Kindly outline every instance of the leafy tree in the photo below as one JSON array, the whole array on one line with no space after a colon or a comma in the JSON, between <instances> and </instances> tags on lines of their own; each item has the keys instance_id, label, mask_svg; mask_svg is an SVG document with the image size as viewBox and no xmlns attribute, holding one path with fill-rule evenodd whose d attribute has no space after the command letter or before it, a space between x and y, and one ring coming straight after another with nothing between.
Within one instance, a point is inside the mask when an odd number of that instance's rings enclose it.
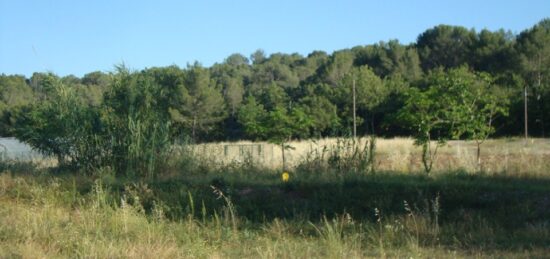
<instances>
[{"instance_id":1,"label":"leafy tree","mask_svg":"<svg viewBox=\"0 0 550 259\"><path fill-rule=\"evenodd\" d=\"M495 132L494 121L497 116L507 116L507 99L503 92L495 85L491 76L486 73L471 73L466 66L461 68L450 70L447 74L447 79L453 86L457 95L453 102L449 103L451 110L450 116L453 118L454 125L452 135L454 139L464 138L474 140L477 146L476 159L477 157L478 170L481 170L481 146L488 137Z\"/></svg>"},{"instance_id":2,"label":"leafy tree","mask_svg":"<svg viewBox=\"0 0 550 259\"><path fill-rule=\"evenodd\" d=\"M246 66L250 63L249 62L248 58L247 58L241 54L235 53L226 58L224 62L225 63L231 66Z\"/></svg>"},{"instance_id":3,"label":"leafy tree","mask_svg":"<svg viewBox=\"0 0 550 259\"><path fill-rule=\"evenodd\" d=\"M447 106L437 101L441 94L436 87L431 87L425 91L421 91L417 88L411 88L406 94L406 100L405 105L400 112L399 116L399 120L412 127L416 145L422 146L422 160L426 173L430 173L439 147L444 145L447 139L444 135L437 135L437 143L434 148L432 141L434 133L438 130L442 128L445 123L447 123L445 116L445 109Z\"/></svg>"},{"instance_id":4,"label":"leafy tree","mask_svg":"<svg viewBox=\"0 0 550 259\"><path fill-rule=\"evenodd\" d=\"M343 77L338 86L338 102L343 108L344 113L342 116L346 118L347 124L352 123L348 120L353 114L353 86L355 83L356 108L363 117L362 120L367 119L368 113L373 112L373 109L385 100L389 93L382 80L367 66L362 66L357 68L353 68L347 75ZM371 126L374 126L373 117L371 114ZM366 128L369 128L367 123Z\"/></svg>"},{"instance_id":5,"label":"leafy tree","mask_svg":"<svg viewBox=\"0 0 550 259\"><path fill-rule=\"evenodd\" d=\"M307 96L299 100L299 105L302 111L312 120L311 135L316 137L327 136L334 133L336 129L340 127L340 119L337 113L337 107L325 97L316 95L310 95L312 96Z\"/></svg>"},{"instance_id":6,"label":"leafy tree","mask_svg":"<svg viewBox=\"0 0 550 259\"><path fill-rule=\"evenodd\" d=\"M296 57L292 58L291 56L277 53L270 56L270 58L265 60L260 64L255 64L253 67L253 72L251 78L251 86L252 94L258 95L257 94L266 88L274 84L285 89L294 88L299 85L299 79L292 69L290 65Z\"/></svg>"},{"instance_id":7,"label":"leafy tree","mask_svg":"<svg viewBox=\"0 0 550 259\"><path fill-rule=\"evenodd\" d=\"M286 108L282 106L275 107L270 111L266 111L262 105L257 103L253 97L248 97L246 104L242 106L239 112L239 121L243 126L248 136L259 139L265 139L270 142L281 146L282 157L283 161L283 170L286 170L286 165L285 150L293 147L286 144L294 137L308 137L311 128L314 124L312 120L301 107Z\"/></svg>"},{"instance_id":8,"label":"leafy tree","mask_svg":"<svg viewBox=\"0 0 550 259\"><path fill-rule=\"evenodd\" d=\"M239 110L238 117L238 121L243 127L246 133L249 138L260 139L265 139L267 136L267 132L266 128L263 124L267 116L267 112L262 104L259 104L253 96L249 96Z\"/></svg>"},{"instance_id":9,"label":"leafy tree","mask_svg":"<svg viewBox=\"0 0 550 259\"><path fill-rule=\"evenodd\" d=\"M265 131L269 142L280 145L282 154L283 164L283 172L287 169L286 165L285 150L294 148L286 144L291 140L293 136L301 138L307 137L310 129L313 125L313 120L299 107L297 107L286 109L278 105L274 110L270 111L265 119L264 124L266 128Z\"/></svg>"},{"instance_id":10,"label":"leafy tree","mask_svg":"<svg viewBox=\"0 0 550 259\"><path fill-rule=\"evenodd\" d=\"M253 63L255 65L263 63L266 59L266 57L265 52L261 49L257 49L252 55L251 53L250 59Z\"/></svg>"},{"instance_id":11,"label":"leafy tree","mask_svg":"<svg viewBox=\"0 0 550 259\"><path fill-rule=\"evenodd\" d=\"M65 86L58 77L46 76L41 79L44 84L48 85L49 93L48 98L40 102L26 106L17 118L14 129L15 137L47 155L55 155L61 165L68 164L89 169L100 165L104 154L103 142L99 135L101 128L98 121L99 117L97 110L89 108L81 103L73 88Z\"/></svg>"},{"instance_id":12,"label":"leafy tree","mask_svg":"<svg viewBox=\"0 0 550 259\"><path fill-rule=\"evenodd\" d=\"M453 107L458 101L457 96L460 96L460 92L444 71L440 69L429 74L426 80L424 89L418 88L410 88L405 94L405 103L398 115L398 119L402 122L411 127L415 141L415 145L422 146L422 160L424 167L426 173L430 173L439 148L444 145L451 136L450 134L455 123L453 115ZM435 145L432 143L433 139L437 141Z\"/></svg>"},{"instance_id":13,"label":"leafy tree","mask_svg":"<svg viewBox=\"0 0 550 259\"><path fill-rule=\"evenodd\" d=\"M290 101L289 97L283 88L273 83L268 87L263 89L263 91L262 91L259 99L264 105L267 110L272 110L277 107L280 106L285 106Z\"/></svg>"},{"instance_id":14,"label":"leafy tree","mask_svg":"<svg viewBox=\"0 0 550 259\"><path fill-rule=\"evenodd\" d=\"M215 124L223 120L226 115L224 108L224 100L220 92L215 88L215 84L210 78L209 71L197 64L187 68L185 75L184 87L179 88L178 98L181 102L171 107L170 112L172 119L177 123L181 124L184 128L189 130L191 138L196 141L199 135L208 133L213 129Z\"/></svg>"},{"instance_id":15,"label":"leafy tree","mask_svg":"<svg viewBox=\"0 0 550 259\"><path fill-rule=\"evenodd\" d=\"M327 62L328 56L326 52L320 51L315 51L311 53L305 58L301 58L296 61L292 69L296 72L295 73L301 82L307 81L311 81L315 79L317 75L317 70Z\"/></svg>"},{"instance_id":16,"label":"leafy tree","mask_svg":"<svg viewBox=\"0 0 550 259\"><path fill-rule=\"evenodd\" d=\"M464 64L470 64L471 48L475 41L476 35L474 30L467 30L466 28L458 26L440 25L423 32L418 38L416 46L420 55L422 67L425 72L438 67L451 68L460 66Z\"/></svg>"},{"instance_id":17,"label":"leafy tree","mask_svg":"<svg viewBox=\"0 0 550 259\"><path fill-rule=\"evenodd\" d=\"M167 108L159 97L163 89L150 77L143 73L131 73L123 67L119 67L100 107L88 106L76 95L75 86L65 86L58 77L48 75L41 77L38 89L44 89L46 94L41 102L28 106L17 120L15 132L17 138L46 154L57 156L60 164L69 164L80 168L91 169L107 165L112 166L119 175L132 176L136 175L153 177L160 164L161 158L166 152L169 142L169 121Z\"/></svg>"},{"instance_id":18,"label":"leafy tree","mask_svg":"<svg viewBox=\"0 0 550 259\"><path fill-rule=\"evenodd\" d=\"M514 66L514 48L513 50L514 37L512 33L501 30L493 32L485 29L477 34L475 42L473 44L471 51L472 56L470 62L469 62L472 68L477 71L482 71L494 74L505 72Z\"/></svg>"},{"instance_id":19,"label":"leafy tree","mask_svg":"<svg viewBox=\"0 0 550 259\"><path fill-rule=\"evenodd\" d=\"M354 54L350 51L341 51L333 53L330 59L323 68L321 68L322 77L326 83L331 84L329 85L335 86L347 75L348 75L351 70L353 66L354 60Z\"/></svg>"},{"instance_id":20,"label":"leafy tree","mask_svg":"<svg viewBox=\"0 0 550 259\"><path fill-rule=\"evenodd\" d=\"M34 96L31 88L27 85L23 76L7 76L2 74L0 77L0 136L8 136L12 135L13 125L15 122L15 116L19 109L33 102Z\"/></svg>"},{"instance_id":21,"label":"leafy tree","mask_svg":"<svg viewBox=\"0 0 550 259\"><path fill-rule=\"evenodd\" d=\"M426 173L430 172L439 147L443 145L450 138L463 138L475 140L477 145L477 159L480 166L480 145L495 131L493 123L496 116L507 115L506 104L490 76L485 73L472 73L466 66L446 71L440 69L432 72L426 80L424 89L412 88L407 92L405 105L399 114L401 120L415 129L415 144L423 146L422 159ZM433 148L431 143L435 134L438 143Z\"/></svg>"},{"instance_id":22,"label":"leafy tree","mask_svg":"<svg viewBox=\"0 0 550 259\"><path fill-rule=\"evenodd\" d=\"M82 84L90 86L97 86L102 88L106 88L110 83L111 79L110 75L99 71L93 71L95 72L88 73L83 76L81 80L80 80Z\"/></svg>"},{"instance_id":23,"label":"leafy tree","mask_svg":"<svg viewBox=\"0 0 550 259\"><path fill-rule=\"evenodd\" d=\"M235 115L239 108L243 100L244 91L244 87L241 80L236 79L232 78L228 78L227 81L224 81L224 85L223 96L230 111L230 115Z\"/></svg>"},{"instance_id":24,"label":"leafy tree","mask_svg":"<svg viewBox=\"0 0 550 259\"><path fill-rule=\"evenodd\" d=\"M550 47L548 43L550 40L550 19L544 19L532 28L521 33L518 37L516 46L519 54L521 67L520 70L524 76L527 85L525 87L529 86L535 99L535 110L537 113L537 121L540 125L541 135L545 136L545 122L550 116L550 86Z\"/></svg>"},{"instance_id":25,"label":"leafy tree","mask_svg":"<svg viewBox=\"0 0 550 259\"><path fill-rule=\"evenodd\" d=\"M377 75L382 78L399 75L410 81L414 81L420 78L422 71L420 67L420 60L417 52L415 48L402 45L396 40L392 40L388 42L380 42L380 43L363 47L356 47L352 49L356 54L355 65L360 66L367 65L372 68L373 72Z\"/></svg>"}]
</instances>

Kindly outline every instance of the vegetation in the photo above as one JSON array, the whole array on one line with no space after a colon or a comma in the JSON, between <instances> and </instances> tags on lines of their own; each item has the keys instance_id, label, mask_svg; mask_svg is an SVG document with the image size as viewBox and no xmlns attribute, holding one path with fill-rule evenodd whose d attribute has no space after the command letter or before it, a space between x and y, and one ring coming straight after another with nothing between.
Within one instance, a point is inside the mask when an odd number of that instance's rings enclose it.
<instances>
[{"instance_id":1,"label":"vegetation","mask_svg":"<svg viewBox=\"0 0 550 259\"><path fill-rule=\"evenodd\" d=\"M507 111L503 101L498 98L498 93L494 91L491 78L486 74L473 74L464 67L448 70L447 72L436 70L429 74L425 80L426 89L411 88L406 94L405 105L399 112L399 118L404 122L410 125L415 131L414 136L416 140L415 144L422 146L422 161L426 172L430 173L438 149L450 138L459 138L464 136L468 139L475 139L477 146L477 155L478 165L480 165L480 146L494 130L493 121L497 115L507 115ZM437 144L432 148L433 135L437 136Z\"/></svg>"},{"instance_id":2,"label":"vegetation","mask_svg":"<svg viewBox=\"0 0 550 259\"><path fill-rule=\"evenodd\" d=\"M531 134L544 137L550 94L548 60L550 20L546 19L518 35L484 30L478 33L461 27L439 25L421 34L415 44L405 45L393 41L327 53L315 51L306 57L278 53L267 56L260 49L247 58L239 54L230 55L223 63L206 68L197 63L182 69L176 66L131 71L123 66L110 73L93 72L81 78L36 72L30 79L14 75L0 75L0 136L13 136L45 154L56 157L59 166L47 167L11 159L0 152L0 257L261 257L265 258L302 257L545 257L550 243L548 152L524 148L511 155L491 149L492 162L515 156L514 166L489 170L482 161L481 146L490 135L514 135L522 132L523 92L527 94ZM255 163L252 159L225 163L204 159L194 151L204 142L245 138L273 143L280 147L284 173ZM408 170L396 169L396 157L408 159L415 152L384 154L376 136L414 136L426 175L413 168L414 159L410 158ZM476 144L476 166L473 171L453 164L452 156L446 156L447 170L436 170L444 144L457 140L474 140ZM336 136L335 145L309 149L307 155L291 168L284 157L293 151L295 140Z\"/></svg>"},{"instance_id":3,"label":"vegetation","mask_svg":"<svg viewBox=\"0 0 550 259\"><path fill-rule=\"evenodd\" d=\"M312 171L295 171L285 182L280 172L247 165L232 165L210 169L178 157L166 161L171 165L157 180L114 177L112 172L104 168L90 176L52 169L39 169L30 164L3 161L0 177L0 257L153 257L164 258L203 257L260 257L264 258L297 257L453 257L544 257L548 250L550 231L547 220L550 215L547 198L550 193L548 176L504 174L489 175L471 174L459 171L427 175L419 173L379 172L371 174L349 172L344 173L336 168Z\"/></svg>"},{"instance_id":4,"label":"vegetation","mask_svg":"<svg viewBox=\"0 0 550 259\"><path fill-rule=\"evenodd\" d=\"M415 130L403 127L403 122L397 119L396 113L405 106L405 97L411 89L424 90L434 74L444 77L451 76L453 69L463 68L462 72L486 76L492 88L490 96L498 92L498 100L505 100L504 108L509 112L509 118L503 118L497 112L491 122L497 136L505 136L523 134L523 90L527 87L529 135L545 137L550 108L548 41L550 33L550 20L546 19L517 35L505 31L471 30L458 26L438 25L420 34L416 43L404 45L394 40L336 51L330 54L317 50L307 55L275 53L267 57L263 51L254 52L249 59L240 54L232 54L222 62L206 68L197 63L181 68L176 66L151 68L129 74L160 88L151 99L151 105L167 106L170 121L171 141L181 142L187 138L195 142L235 140L246 138L267 140L275 137L268 134L258 134L249 131L247 118L255 118L246 105L251 97L269 113L276 110L280 113L302 112L312 127L303 126L299 134L292 134L291 138L333 137L351 135L353 123L352 86L355 81L356 91L357 135L374 134L388 137L413 135ZM108 72L92 72L80 78L71 75L60 78L46 73L34 73L31 78L15 75L0 75L0 136L14 136L15 121L43 99L51 99L52 92L47 85L52 76L72 91L82 105L100 108L107 104L104 95L114 88L121 71Z\"/></svg>"}]
</instances>

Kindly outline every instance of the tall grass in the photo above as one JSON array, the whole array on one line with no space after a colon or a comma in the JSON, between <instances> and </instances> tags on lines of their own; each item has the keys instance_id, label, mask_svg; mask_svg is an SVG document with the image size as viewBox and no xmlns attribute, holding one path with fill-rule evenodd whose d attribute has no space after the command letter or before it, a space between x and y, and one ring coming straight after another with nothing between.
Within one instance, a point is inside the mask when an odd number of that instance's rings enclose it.
<instances>
[{"instance_id":1,"label":"tall grass","mask_svg":"<svg viewBox=\"0 0 550 259\"><path fill-rule=\"evenodd\" d=\"M507 171L472 174L465 170L442 172L430 176L420 173L381 170L389 158L379 155L385 152L404 154L410 152L406 139L376 141L376 149L371 142L339 142L303 159L291 174L289 182L282 182L279 170L263 167L252 159L229 163L216 163L204 156L193 157L198 146L174 147L156 177L121 177L110 167L101 167L92 174L84 175L57 168L42 168L35 164L8 160L0 160L0 258L152 258L183 258L196 257L219 258L305 258L426 257L449 258L494 257L545 257L549 251L550 235L550 202L550 176L540 171ZM547 151L539 147L524 150L526 157L514 158L509 154L507 159L517 159L519 165L542 170L548 164L543 161L538 165L522 164L536 155L545 155ZM497 157L508 154L502 146L515 147L515 141L486 142L487 154ZM451 142L442 154L469 152L469 146L462 142ZM376 167L376 173L368 173L372 165L363 164L371 161ZM375 160L369 152L378 152Z\"/></svg>"},{"instance_id":2,"label":"tall grass","mask_svg":"<svg viewBox=\"0 0 550 259\"><path fill-rule=\"evenodd\" d=\"M481 172L488 173L499 173L504 172L515 173L537 173L543 175L550 171L550 143L549 139L532 139L526 147L524 140L511 138L509 139L491 139L486 141L481 156ZM225 165L230 164L252 163L264 167L273 169L280 168L282 159L278 147L266 142L258 142L240 141L202 144L189 146L193 155L211 164ZM374 148L368 148L370 141L369 138L361 138L356 141L355 147L367 148L363 154L373 158L372 166L377 170L383 171L416 172L423 171L421 148L413 145L414 139L400 138L388 139L376 138L376 144ZM354 144L343 141L353 141L339 138L331 138L308 141L297 141L287 143L294 148L286 151L286 161L291 168L295 168L306 160L312 161L322 157L325 164L330 157L345 164L344 159L361 153L353 151ZM472 141L450 141L444 146L439 148L437 157L433 162L433 171L437 173L458 170L476 172L480 171L477 163L476 144ZM368 157L363 156L366 160L353 158L355 162L368 161ZM375 153L369 155L371 151Z\"/></svg>"},{"instance_id":3,"label":"tall grass","mask_svg":"<svg viewBox=\"0 0 550 259\"><path fill-rule=\"evenodd\" d=\"M514 178L509 176L476 176L460 173L450 173L429 177L422 174L405 174L380 172L376 174L350 173L344 175L331 171L294 175L288 183L281 182L276 171L251 171L263 169L239 168L234 166L202 172L181 172L182 176L143 181L110 177L113 173L106 169L92 176L52 173L37 169L30 173L23 173L23 168L13 168L0 174L0 257L51 258L97 257L102 258L186 258L190 257L227 258L295 258L436 257L440 258L499 257L538 257L547 254L550 240L550 226L547 221L550 211L545 199L550 193L548 179L535 176Z\"/></svg>"}]
</instances>

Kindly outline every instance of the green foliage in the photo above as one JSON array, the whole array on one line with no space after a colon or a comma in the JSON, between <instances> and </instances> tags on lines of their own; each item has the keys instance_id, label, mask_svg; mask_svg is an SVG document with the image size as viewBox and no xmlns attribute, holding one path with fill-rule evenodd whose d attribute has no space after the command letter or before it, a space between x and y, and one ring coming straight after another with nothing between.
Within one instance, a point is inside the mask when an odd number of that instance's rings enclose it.
<instances>
[{"instance_id":1,"label":"green foliage","mask_svg":"<svg viewBox=\"0 0 550 259\"><path fill-rule=\"evenodd\" d=\"M390 76L401 76L410 81L414 81L420 78L422 73L420 66L420 59L418 54L416 48L410 46L408 47L401 44L396 40L391 40L388 42L380 42L380 43L363 47L356 47L352 49L356 54L355 65L359 66L367 65L372 68L375 73L382 78Z\"/></svg>"},{"instance_id":2,"label":"green foliage","mask_svg":"<svg viewBox=\"0 0 550 259\"><path fill-rule=\"evenodd\" d=\"M214 82L210 78L209 71L198 64L189 67L185 75L183 85L180 85L176 94L178 94L178 101L171 107L170 112L172 116L172 120L182 125L184 129L191 137L193 141L196 141L199 134L206 134L212 131L215 123L222 121L226 115L224 107L224 100L219 90L215 88Z\"/></svg>"},{"instance_id":3,"label":"green foliage","mask_svg":"<svg viewBox=\"0 0 550 259\"><path fill-rule=\"evenodd\" d=\"M279 105L268 111L262 105L257 103L254 97L249 96L239 112L239 121L243 126L248 137L259 139L266 139L273 143L280 144L289 141L292 137L303 138L308 137L314 124L314 120L310 117L302 107L298 106L287 108Z\"/></svg>"},{"instance_id":4,"label":"green foliage","mask_svg":"<svg viewBox=\"0 0 550 259\"><path fill-rule=\"evenodd\" d=\"M258 139L263 139L267 136L266 127L263 123L267 116L267 112L262 104L257 103L256 99L252 96L250 96L245 100L245 104L240 108L238 115L238 121L243 127L246 133L249 138Z\"/></svg>"},{"instance_id":5,"label":"green foliage","mask_svg":"<svg viewBox=\"0 0 550 259\"><path fill-rule=\"evenodd\" d=\"M21 108L32 102L35 97L30 87L26 84L24 76L7 76L2 74L0 77L0 136L6 137L12 135L12 128L15 121L15 116Z\"/></svg>"},{"instance_id":6,"label":"green foliage","mask_svg":"<svg viewBox=\"0 0 550 259\"><path fill-rule=\"evenodd\" d=\"M322 68L322 74L321 74L326 82L334 86L338 84L345 76L349 74L350 71L353 67L354 57L352 52L348 51L340 51L334 53L331 57L330 61Z\"/></svg>"},{"instance_id":7,"label":"green foliage","mask_svg":"<svg viewBox=\"0 0 550 259\"><path fill-rule=\"evenodd\" d=\"M332 103L326 97L318 95L313 95L311 96L307 96L299 100L299 106L303 111L307 117L308 117L312 120L311 131L312 129L311 136L317 137L326 136L337 130L340 126L340 119L337 113L337 106Z\"/></svg>"},{"instance_id":8,"label":"green foliage","mask_svg":"<svg viewBox=\"0 0 550 259\"><path fill-rule=\"evenodd\" d=\"M451 116L456 117L452 135L456 139L461 138L472 139L481 142L488 138L495 130L493 123L497 116L507 116L508 112L506 108L507 103L507 99L495 84L489 74L484 73L476 74L468 72L466 68L459 69L450 71L450 77L456 80L454 83L459 87L459 97L455 102L451 103L452 107Z\"/></svg>"},{"instance_id":9,"label":"green foliage","mask_svg":"<svg viewBox=\"0 0 550 259\"><path fill-rule=\"evenodd\" d=\"M419 36L416 45L419 51L420 56L422 60L422 68L426 71L440 67L451 68L457 67L468 63L472 47L476 39L476 35L474 30L467 30L466 28L458 26L440 25L426 31Z\"/></svg>"},{"instance_id":10,"label":"green foliage","mask_svg":"<svg viewBox=\"0 0 550 259\"><path fill-rule=\"evenodd\" d=\"M106 93L101 116L101 120L105 128L106 148L109 154L110 164L114 166L117 173L131 176L135 175L153 177L156 169L163 163L162 158L166 154L170 140L170 122L166 105L158 96L162 96L162 86L158 85L149 77L143 74L133 73L122 67L115 76L110 91Z\"/></svg>"},{"instance_id":11,"label":"green foliage","mask_svg":"<svg viewBox=\"0 0 550 259\"><path fill-rule=\"evenodd\" d=\"M405 104L398 116L400 120L415 129L415 144L423 147L422 159L427 173L429 173L436 155L438 147L442 145L450 138L458 138L462 136L480 141L486 139L494 130L492 123L496 115L506 115L504 104L496 93L490 89L492 81L487 74L477 74L469 72L467 66L449 70L450 71L437 70L428 75L423 89L417 88L412 88L407 92ZM436 146L432 148L433 139L437 140Z\"/></svg>"},{"instance_id":12,"label":"green foliage","mask_svg":"<svg viewBox=\"0 0 550 259\"><path fill-rule=\"evenodd\" d=\"M544 19L536 25L520 34L517 38L516 50L519 54L518 63L520 65L517 70L523 75L529 95L528 97L531 104L529 108L532 117L536 119L531 122L542 136L546 136L546 129L550 113L550 47L548 43L550 40L550 19Z\"/></svg>"},{"instance_id":13,"label":"green foliage","mask_svg":"<svg viewBox=\"0 0 550 259\"><path fill-rule=\"evenodd\" d=\"M48 98L37 104L24 108L16 121L14 133L18 139L28 144L47 155L52 155L56 156L61 164L69 163L76 166L88 168L98 164L102 156L102 144L99 136L101 128L98 124L98 111L92 108L86 107L81 104L75 93L74 89L68 87L61 83L59 79L52 76L42 78L46 84L49 93Z\"/></svg>"},{"instance_id":14,"label":"green foliage","mask_svg":"<svg viewBox=\"0 0 550 259\"><path fill-rule=\"evenodd\" d=\"M291 138L324 137L337 137L350 131L353 119L352 86L355 80L357 99L358 135L375 134L389 137L415 134L418 129L406 128L402 120L396 120L397 114L405 105L410 86L419 88L421 92L429 88L430 84L446 84L443 77L438 81L433 78L441 70L448 70L467 65L474 77L465 76L463 83L453 82L459 85L483 85L481 77L489 76L490 96L497 96L498 107L490 108L491 103L486 94L472 91L475 96L483 96L483 103L476 100L476 109L497 115L475 119L486 122L468 129L455 122L453 137L476 138L474 134L516 135L523 132L523 87L527 88L528 113L530 132L533 136L544 136L550 115L549 52L548 43L550 22L546 19L517 35L505 30L490 31L486 30L477 31L457 26L439 25L423 32L415 43L403 44L396 40L344 49L329 53L314 51L308 55L276 53L269 54L259 49L249 59L241 54L231 54L222 62L204 68L198 63L182 68L175 66L149 68L134 74L144 84L156 85L144 102L156 107L154 112L170 122L169 141L174 142L190 139L194 142L236 140L244 137L264 139L277 138L277 133L258 130L271 112L278 112L281 118L302 112L312 125L298 130L291 125ZM40 106L50 100L56 90L53 82L57 80L71 90L75 98L74 103L93 111L89 117L101 117L97 121L106 119L102 111L115 103L106 104L104 96L112 93L113 81L119 72L107 73L95 71L80 78L70 75L59 77L49 73L35 73L28 79L22 76L0 75L0 136L13 136L16 121L30 116L30 106ZM464 104L435 92L425 98L436 98L440 103L460 107ZM263 106L264 111L253 112L251 107L242 108L248 96L253 96L257 105ZM432 137L450 134L450 127L442 124L433 129ZM134 127L149 127L133 118ZM492 116L490 129L482 129L481 125L486 124ZM459 116L463 109L448 112ZM504 109L509 112L509 117L503 120ZM452 115L433 114L434 118ZM93 122L105 129L104 124ZM249 118L241 113L250 113ZM279 125L287 124L284 119Z\"/></svg>"},{"instance_id":15,"label":"green foliage","mask_svg":"<svg viewBox=\"0 0 550 259\"><path fill-rule=\"evenodd\" d=\"M61 164L67 164L90 171L103 166L112 166L118 174L130 176L138 175L152 177L168 147L169 142L169 129L170 123L166 107L157 96L161 96L162 88L145 75L131 72L122 67L115 73L112 83L100 107L88 106L82 103L75 92L75 88L64 85L58 78L52 76L42 78L43 82L40 86L47 90L47 94L42 102L26 107L17 119L15 130L16 137L36 149L48 155L55 155Z\"/></svg>"},{"instance_id":16,"label":"green foliage","mask_svg":"<svg viewBox=\"0 0 550 259\"><path fill-rule=\"evenodd\" d=\"M292 147L285 144L294 137L300 138L304 138L308 137L314 124L314 120L301 107L297 106L289 108L279 105L275 107L270 111L266 111L261 104L257 104L253 97L248 97L246 104L242 106L239 112L239 121L244 127L247 136L258 139L265 139L270 142L281 145L281 149L283 162L283 170L285 170L285 150Z\"/></svg>"}]
</instances>

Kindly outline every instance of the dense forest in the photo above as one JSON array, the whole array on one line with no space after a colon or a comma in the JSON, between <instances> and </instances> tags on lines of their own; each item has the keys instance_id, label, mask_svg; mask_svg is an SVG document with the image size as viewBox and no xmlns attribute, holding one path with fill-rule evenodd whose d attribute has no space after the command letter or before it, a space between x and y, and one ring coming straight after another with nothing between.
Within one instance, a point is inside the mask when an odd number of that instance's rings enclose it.
<instances>
[{"instance_id":1,"label":"dense forest","mask_svg":"<svg viewBox=\"0 0 550 259\"><path fill-rule=\"evenodd\" d=\"M529 136L546 137L550 121L550 19L545 19L517 35L505 30L494 31L469 29L459 26L439 25L429 29L419 35L416 42L406 45L394 40L340 50L330 54L322 51L314 51L308 55L275 53L268 56L260 49L247 57L241 54L232 54L222 62L204 68L200 63L188 64L184 69L177 66L147 68L139 71L132 71L121 65L111 72L91 72L80 78L71 75L62 77L49 73L36 72L29 78L19 75L0 75L0 137L15 136L31 143L38 135L48 141L36 142L57 149L62 143L47 143L61 134L70 135L80 130L97 132L107 135L118 134L113 128L120 127L133 132L142 130L151 140L159 132L168 132L169 142L188 140L195 142L248 139L256 140L275 139L280 136L296 139L349 135L353 134L354 108L357 115L357 135L373 134L385 137L414 135L415 128L404 122L403 109L412 105L411 93L426 91L432 86L451 81L470 83L470 92L478 86L488 90L477 98L493 100L502 108L500 112L492 112L489 121L495 128L494 136L520 135L524 133L524 94L527 101ZM441 106L454 105L434 91L430 97ZM354 106L353 91L356 99Z\"/></svg>"}]
</instances>

